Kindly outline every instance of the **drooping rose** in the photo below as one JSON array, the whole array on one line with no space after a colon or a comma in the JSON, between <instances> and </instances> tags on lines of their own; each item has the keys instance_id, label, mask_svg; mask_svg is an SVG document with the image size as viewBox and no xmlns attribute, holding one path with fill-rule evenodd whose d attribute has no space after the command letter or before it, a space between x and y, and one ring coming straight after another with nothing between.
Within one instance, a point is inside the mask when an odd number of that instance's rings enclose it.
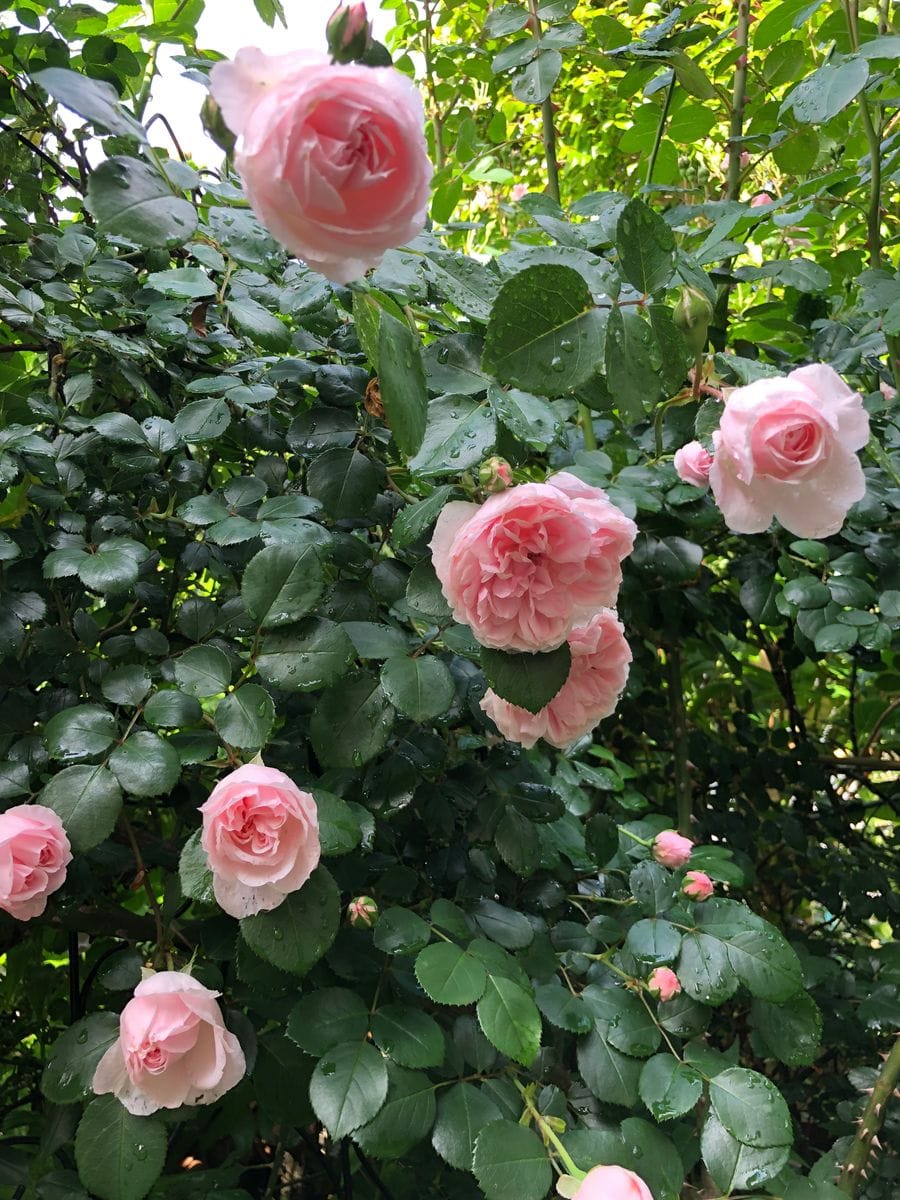
<instances>
[{"instance_id":1,"label":"drooping rose","mask_svg":"<svg viewBox=\"0 0 900 1200\"><path fill-rule=\"evenodd\" d=\"M72 859L71 847L61 820L53 810L37 804L16 805L0 814L0 907L18 920L25 921L41 915L45 910L48 896L62 886L66 877L68 864Z\"/></svg>"},{"instance_id":2,"label":"drooping rose","mask_svg":"<svg viewBox=\"0 0 900 1200\"><path fill-rule=\"evenodd\" d=\"M849 508L865 494L865 480L856 452L868 442L870 424L859 394L850 390L833 369L821 363L793 370L787 377L763 378L731 392L724 407L719 430L714 434L714 459L709 476L714 498L729 528L738 533L765 532L774 515L788 531L804 538L828 537L840 530Z\"/></svg>"},{"instance_id":3,"label":"drooping rose","mask_svg":"<svg viewBox=\"0 0 900 1200\"><path fill-rule=\"evenodd\" d=\"M709 484L709 474L713 459L699 441L693 441L677 450L674 457L674 467L681 480L696 487L707 488Z\"/></svg>"},{"instance_id":4,"label":"drooping rose","mask_svg":"<svg viewBox=\"0 0 900 1200\"><path fill-rule=\"evenodd\" d=\"M612 610L602 610L585 625L573 630L568 639L572 657L569 675L557 695L544 708L533 714L502 699L490 688L481 701L481 706L508 740L530 747L540 738L559 748L564 747L593 728L605 717L613 712L627 680L632 655L621 624Z\"/></svg>"},{"instance_id":5,"label":"drooping rose","mask_svg":"<svg viewBox=\"0 0 900 1200\"><path fill-rule=\"evenodd\" d=\"M245 1057L236 1036L225 1028L216 993L182 972L166 971L154 974L140 983L120 1016L120 1036L103 1055L93 1076L92 1089L97 1094L114 1093L130 1113L141 1116L183 1105L209 1105L235 1086L245 1074Z\"/></svg>"},{"instance_id":6,"label":"drooping rose","mask_svg":"<svg viewBox=\"0 0 900 1200\"><path fill-rule=\"evenodd\" d=\"M663 1001L669 1001L682 991L680 982L674 971L667 967L657 967L649 977L647 986L651 993Z\"/></svg>"},{"instance_id":7,"label":"drooping rose","mask_svg":"<svg viewBox=\"0 0 900 1200\"><path fill-rule=\"evenodd\" d=\"M430 545L435 569L456 620L469 625L480 644L498 649L534 652L557 649L575 625L585 623L599 608L614 606L621 581L621 561L630 553L637 530L635 524L610 502L605 493L565 472L553 476L544 484L522 484L490 497L481 506L466 502L450 502L441 510Z\"/></svg>"},{"instance_id":8,"label":"drooping rose","mask_svg":"<svg viewBox=\"0 0 900 1200\"><path fill-rule=\"evenodd\" d=\"M200 810L203 817L201 843L213 874L214 892L221 909L238 919L274 908L306 882L320 860L320 846L316 805L312 794L300 790L284 772L263 765L245 764L219 781Z\"/></svg>"},{"instance_id":9,"label":"drooping rose","mask_svg":"<svg viewBox=\"0 0 900 1200\"><path fill-rule=\"evenodd\" d=\"M671 829L660 832L654 840L652 851L653 856L656 861L667 868L675 869L686 864L689 861L694 842Z\"/></svg>"},{"instance_id":10,"label":"drooping rose","mask_svg":"<svg viewBox=\"0 0 900 1200\"><path fill-rule=\"evenodd\" d=\"M231 131L240 136L235 159L250 204L263 224L286 248L332 280L346 284L380 262L384 253L413 239L424 227L432 170L425 143L423 104L414 84L394 68L331 64L325 55L307 50L271 57L254 48L244 48L232 62L216 63L210 74L210 88Z\"/></svg>"},{"instance_id":11,"label":"drooping rose","mask_svg":"<svg viewBox=\"0 0 900 1200\"><path fill-rule=\"evenodd\" d=\"M682 892L689 897L697 901L703 901L707 899L713 894L714 886L710 876L703 871L693 870L686 873L682 886Z\"/></svg>"},{"instance_id":12,"label":"drooping rose","mask_svg":"<svg viewBox=\"0 0 900 1200\"><path fill-rule=\"evenodd\" d=\"M614 1165L600 1165L591 1169L584 1178L574 1196L574 1200L653 1200L653 1196L649 1188L637 1174L625 1168Z\"/></svg>"}]
</instances>

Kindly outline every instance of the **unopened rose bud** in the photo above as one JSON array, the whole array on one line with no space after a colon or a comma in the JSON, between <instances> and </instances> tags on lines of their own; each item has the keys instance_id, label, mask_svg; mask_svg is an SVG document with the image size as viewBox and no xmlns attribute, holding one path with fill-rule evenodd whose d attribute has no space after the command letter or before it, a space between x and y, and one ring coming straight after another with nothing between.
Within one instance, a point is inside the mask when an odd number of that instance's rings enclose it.
<instances>
[{"instance_id":1,"label":"unopened rose bud","mask_svg":"<svg viewBox=\"0 0 900 1200\"><path fill-rule=\"evenodd\" d=\"M707 899L713 894L714 888L713 882L705 872L693 870L687 872L682 886L682 892L688 897L697 901L703 901Z\"/></svg>"},{"instance_id":2,"label":"unopened rose bud","mask_svg":"<svg viewBox=\"0 0 900 1200\"><path fill-rule=\"evenodd\" d=\"M372 897L363 895L352 900L348 906L347 911L349 923L355 928L371 928L376 923L378 916L378 905Z\"/></svg>"},{"instance_id":3,"label":"unopened rose bud","mask_svg":"<svg viewBox=\"0 0 900 1200\"><path fill-rule=\"evenodd\" d=\"M327 22L326 37L328 48L334 62L344 64L361 60L371 44L372 26L368 18L365 3L342 4L337 7Z\"/></svg>"},{"instance_id":4,"label":"unopened rose bud","mask_svg":"<svg viewBox=\"0 0 900 1200\"><path fill-rule=\"evenodd\" d=\"M669 967L658 967L650 975L647 986L651 993L663 1001L668 1001L681 992L682 988L677 976Z\"/></svg>"},{"instance_id":5,"label":"unopened rose bud","mask_svg":"<svg viewBox=\"0 0 900 1200\"><path fill-rule=\"evenodd\" d=\"M715 312L713 306L707 297L697 289L687 285L683 290L673 312L674 323L681 331L689 347L694 354L701 354L706 347L709 325Z\"/></svg>"},{"instance_id":6,"label":"unopened rose bud","mask_svg":"<svg viewBox=\"0 0 900 1200\"><path fill-rule=\"evenodd\" d=\"M694 843L689 839L670 829L663 831L655 838L652 850L653 858L662 865L671 869L675 869L686 864L689 860Z\"/></svg>"},{"instance_id":7,"label":"unopened rose bud","mask_svg":"<svg viewBox=\"0 0 900 1200\"><path fill-rule=\"evenodd\" d=\"M512 471L508 463L503 459L497 456L492 456L483 463L479 469L479 483L486 491L493 494L504 490L512 484Z\"/></svg>"}]
</instances>

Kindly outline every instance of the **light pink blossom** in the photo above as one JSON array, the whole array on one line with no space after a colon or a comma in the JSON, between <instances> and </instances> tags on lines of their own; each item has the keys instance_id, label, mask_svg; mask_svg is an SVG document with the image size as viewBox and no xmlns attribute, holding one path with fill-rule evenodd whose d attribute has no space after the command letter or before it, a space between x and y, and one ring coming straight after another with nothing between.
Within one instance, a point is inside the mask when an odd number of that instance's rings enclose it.
<instances>
[{"instance_id":1,"label":"light pink blossom","mask_svg":"<svg viewBox=\"0 0 900 1200\"><path fill-rule=\"evenodd\" d=\"M653 1200L653 1196L649 1188L637 1174L623 1167L614 1165L600 1165L591 1169L584 1178L574 1196L574 1200Z\"/></svg>"},{"instance_id":2,"label":"light pink blossom","mask_svg":"<svg viewBox=\"0 0 900 1200\"><path fill-rule=\"evenodd\" d=\"M16 919L26 921L41 915L45 910L48 896L63 885L67 872L67 866L72 859L70 843L60 818L52 809L36 804L25 804L12 807L0 814L0 907Z\"/></svg>"},{"instance_id":3,"label":"light pink blossom","mask_svg":"<svg viewBox=\"0 0 900 1200\"><path fill-rule=\"evenodd\" d=\"M682 991L680 982L674 971L667 967L658 967L650 975L647 986L651 993L663 1001L669 1001Z\"/></svg>"},{"instance_id":4,"label":"light pink blossom","mask_svg":"<svg viewBox=\"0 0 900 1200\"><path fill-rule=\"evenodd\" d=\"M674 458L674 467L681 480L696 487L707 488L709 484L709 473L713 461L712 457L699 441L693 441L676 451Z\"/></svg>"},{"instance_id":5,"label":"light pink blossom","mask_svg":"<svg viewBox=\"0 0 900 1200\"><path fill-rule=\"evenodd\" d=\"M713 894L714 886L712 881L707 873L697 870L693 870L686 873L682 886L682 892L689 897L697 901L703 901L707 899Z\"/></svg>"},{"instance_id":6,"label":"light pink blossom","mask_svg":"<svg viewBox=\"0 0 900 1200\"><path fill-rule=\"evenodd\" d=\"M299 889L308 879L321 858L316 803L312 795L299 789L287 775L276 769L256 764L245 764L220 780L201 809L203 824L201 843L213 875L214 892L221 909L238 919L277 907L289 894Z\"/></svg>"},{"instance_id":7,"label":"light pink blossom","mask_svg":"<svg viewBox=\"0 0 900 1200\"><path fill-rule=\"evenodd\" d=\"M235 161L252 208L271 234L309 265L338 283L348 283L379 263L385 251L402 245L417 235L424 226L432 171L424 136L424 116L421 98L414 84L394 68L331 64L325 55L307 50L271 57L254 48L244 48L233 61L215 64L210 74L210 88L229 128L239 139Z\"/></svg>"},{"instance_id":8,"label":"light pink blossom","mask_svg":"<svg viewBox=\"0 0 900 1200\"><path fill-rule=\"evenodd\" d=\"M442 508L431 543L434 567L456 620L469 625L480 644L498 649L534 652L552 650L562 644L573 627L588 620L599 608L614 606L621 581L621 561L630 553L637 530L635 524L610 502L605 493L567 473L559 473L543 484L522 484L490 497L481 506L466 502L451 502Z\"/></svg>"},{"instance_id":9,"label":"light pink blossom","mask_svg":"<svg viewBox=\"0 0 900 1200\"><path fill-rule=\"evenodd\" d=\"M684 865L689 861L694 842L679 834L673 828L659 833L654 840L652 851L653 856L656 861L667 868L675 869Z\"/></svg>"},{"instance_id":10,"label":"light pink blossom","mask_svg":"<svg viewBox=\"0 0 900 1200\"><path fill-rule=\"evenodd\" d=\"M632 656L621 624L612 610L602 610L586 624L573 630L568 639L572 657L569 675L557 695L535 714L502 699L492 690L488 689L480 705L507 739L530 747L540 738L557 747L564 747L596 726L599 721L613 712L626 682Z\"/></svg>"},{"instance_id":11,"label":"light pink blossom","mask_svg":"<svg viewBox=\"0 0 900 1200\"><path fill-rule=\"evenodd\" d=\"M774 515L788 531L804 538L829 537L841 528L849 508L865 494L865 480L856 452L868 442L870 424L859 394L851 391L830 366L816 364L796 369L786 377L764 378L733 391L728 397L714 442L714 461L709 473L713 495L729 528L738 534L765 532Z\"/></svg>"},{"instance_id":12,"label":"light pink blossom","mask_svg":"<svg viewBox=\"0 0 900 1200\"><path fill-rule=\"evenodd\" d=\"M186 1105L211 1104L236 1085L245 1073L245 1057L236 1036L225 1028L216 993L182 972L164 971L152 975L139 984L120 1016L120 1036L103 1055L93 1076L92 1089L97 1094L114 1093L129 1112L141 1116Z\"/></svg>"}]
</instances>

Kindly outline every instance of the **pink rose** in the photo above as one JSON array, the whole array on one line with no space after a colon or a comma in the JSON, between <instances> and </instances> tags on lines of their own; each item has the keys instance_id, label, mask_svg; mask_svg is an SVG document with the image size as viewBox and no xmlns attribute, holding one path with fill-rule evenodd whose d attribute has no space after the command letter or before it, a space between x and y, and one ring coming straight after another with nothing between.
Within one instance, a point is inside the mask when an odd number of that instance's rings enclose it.
<instances>
[{"instance_id":1,"label":"pink rose","mask_svg":"<svg viewBox=\"0 0 900 1200\"><path fill-rule=\"evenodd\" d=\"M309 50L271 57L254 48L244 48L232 62L216 63L210 74L210 88L231 131L240 137L235 161L252 208L271 234L310 266L338 283L349 282L380 262L384 253L413 239L424 227L432 170L426 149L422 100L414 84L394 68L331 64L325 55Z\"/></svg>"},{"instance_id":2,"label":"pink rose","mask_svg":"<svg viewBox=\"0 0 900 1200\"><path fill-rule=\"evenodd\" d=\"M513 202L519 202L523 197L529 193L529 185L522 183L517 183L511 188L510 197Z\"/></svg>"},{"instance_id":3,"label":"pink rose","mask_svg":"<svg viewBox=\"0 0 900 1200\"><path fill-rule=\"evenodd\" d=\"M816 364L796 369L786 377L764 378L732 391L725 404L719 430L713 435L715 455L710 472L711 490L729 528L738 533L765 532L774 515L788 531L803 538L829 537L840 529L850 506L865 495L865 480L856 452L868 442L870 424L859 394L851 391L830 366Z\"/></svg>"},{"instance_id":4,"label":"pink rose","mask_svg":"<svg viewBox=\"0 0 900 1200\"><path fill-rule=\"evenodd\" d=\"M686 873L682 888L682 892L693 900L702 901L707 899L713 894L714 888L713 882L705 872L694 870Z\"/></svg>"},{"instance_id":5,"label":"pink rose","mask_svg":"<svg viewBox=\"0 0 900 1200\"><path fill-rule=\"evenodd\" d=\"M41 915L45 910L48 896L62 886L66 877L68 863L72 860L70 843L59 816L49 808L36 804L25 804L12 807L0 814L0 907L18 920L25 921Z\"/></svg>"},{"instance_id":6,"label":"pink rose","mask_svg":"<svg viewBox=\"0 0 900 1200\"><path fill-rule=\"evenodd\" d=\"M237 919L276 908L289 894L299 889L308 879L321 858L316 805L312 795L299 789L285 773L262 765L245 764L219 781L200 810L203 816L202 845L212 871L216 899L222 909Z\"/></svg>"},{"instance_id":7,"label":"pink rose","mask_svg":"<svg viewBox=\"0 0 900 1200\"><path fill-rule=\"evenodd\" d=\"M658 967L650 975L647 986L651 993L663 1001L668 1001L681 992L682 988L677 976L669 967Z\"/></svg>"},{"instance_id":8,"label":"pink rose","mask_svg":"<svg viewBox=\"0 0 900 1200\"><path fill-rule=\"evenodd\" d=\"M186 1105L212 1104L240 1081L245 1073L245 1057L236 1036L226 1029L214 992L182 972L164 971L152 975L138 985L120 1017L120 1036L103 1055L93 1076L92 1089L96 1094L113 1093L132 1114L144 1117L162 1108L171 1109Z\"/></svg>"},{"instance_id":9,"label":"pink rose","mask_svg":"<svg viewBox=\"0 0 900 1200\"><path fill-rule=\"evenodd\" d=\"M593 1168L588 1172L574 1196L574 1200L653 1200L653 1196L649 1188L637 1174L623 1167L612 1165L601 1165Z\"/></svg>"},{"instance_id":10,"label":"pink rose","mask_svg":"<svg viewBox=\"0 0 900 1200\"><path fill-rule=\"evenodd\" d=\"M621 581L621 561L630 553L637 530L635 524L610 502L605 493L567 473L559 473L543 484L522 484L490 497L480 506L466 502L451 502L442 508L431 543L434 567L456 620L469 625L478 641L486 646L506 650L537 652L558 648L575 625L585 623L599 608L614 606Z\"/></svg>"},{"instance_id":11,"label":"pink rose","mask_svg":"<svg viewBox=\"0 0 900 1200\"><path fill-rule=\"evenodd\" d=\"M769 205L774 203L774 199L764 191L756 194L750 199L749 204L750 207L759 207Z\"/></svg>"},{"instance_id":12,"label":"pink rose","mask_svg":"<svg viewBox=\"0 0 900 1200\"><path fill-rule=\"evenodd\" d=\"M652 853L655 860L662 865L671 869L675 869L686 864L689 861L694 842L671 829L663 831L656 836L653 844Z\"/></svg>"},{"instance_id":13,"label":"pink rose","mask_svg":"<svg viewBox=\"0 0 900 1200\"><path fill-rule=\"evenodd\" d=\"M693 441L676 451L674 458L674 467L681 480L696 487L705 488L709 487L709 474L713 459L699 441Z\"/></svg>"},{"instance_id":14,"label":"pink rose","mask_svg":"<svg viewBox=\"0 0 900 1200\"><path fill-rule=\"evenodd\" d=\"M632 655L621 624L612 610L602 610L586 624L573 630L568 639L572 657L569 675L559 692L544 708L533 714L500 698L493 690L488 689L480 705L508 740L530 747L540 738L561 749L596 726L599 721L613 712L627 680Z\"/></svg>"}]
</instances>

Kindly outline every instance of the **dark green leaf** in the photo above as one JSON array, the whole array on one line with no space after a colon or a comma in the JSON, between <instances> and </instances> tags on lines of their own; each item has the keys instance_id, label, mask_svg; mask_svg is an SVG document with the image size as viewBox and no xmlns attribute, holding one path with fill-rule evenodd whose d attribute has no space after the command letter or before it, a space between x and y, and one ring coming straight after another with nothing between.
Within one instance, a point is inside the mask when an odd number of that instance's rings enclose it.
<instances>
[{"instance_id":1,"label":"dark green leaf","mask_svg":"<svg viewBox=\"0 0 900 1200\"><path fill-rule=\"evenodd\" d=\"M364 1040L339 1044L327 1051L316 1066L310 1085L310 1098L317 1117L325 1125L333 1139L338 1140L371 1120L381 1108L387 1096L388 1076L385 1061L377 1050Z\"/></svg>"},{"instance_id":2,"label":"dark green leaf","mask_svg":"<svg viewBox=\"0 0 900 1200\"><path fill-rule=\"evenodd\" d=\"M114 775L104 766L73 766L64 769L52 778L40 794L40 803L56 812L62 821L75 852L84 852L103 842L112 832L122 807L122 792Z\"/></svg>"},{"instance_id":3,"label":"dark green leaf","mask_svg":"<svg viewBox=\"0 0 900 1200\"><path fill-rule=\"evenodd\" d=\"M487 648L482 648L481 661L489 685L500 697L532 713L539 712L556 696L568 677L571 664L571 653L567 642L555 650L539 654L513 653Z\"/></svg>"},{"instance_id":4,"label":"dark green leaf","mask_svg":"<svg viewBox=\"0 0 900 1200\"><path fill-rule=\"evenodd\" d=\"M340 916L340 893L329 872L320 865L299 891L292 893L275 909L241 920L241 934L251 949L263 959L282 970L298 975L305 975L330 947L337 933Z\"/></svg>"},{"instance_id":5,"label":"dark green leaf","mask_svg":"<svg viewBox=\"0 0 900 1200\"><path fill-rule=\"evenodd\" d=\"M406 322L399 320L386 311L381 312L378 330L378 357L380 394L384 406L386 421L401 452L409 458L419 450L425 433L427 401L425 377L420 342Z\"/></svg>"},{"instance_id":6,"label":"dark green leaf","mask_svg":"<svg viewBox=\"0 0 900 1200\"><path fill-rule=\"evenodd\" d=\"M110 236L148 247L165 247L183 244L192 237L197 227L197 212L189 201L173 194L168 184L147 162L129 157L116 156L102 163L91 172L88 189L88 205L103 231Z\"/></svg>"},{"instance_id":7,"label":"dark green leaf","mask_svg":"<svg viewBox=\"0 0 900 1200\"><path fill-rule=\"evenodd\" d=\"M165 1125L155 1118L134 1116L112 1095L103 1095L91 1101L85 1110L78 1127L75 1140L75 1156L81 1181L100 1200L142 1200L163 1170L167 1143Z\"/></svg>"}]
</instances>

